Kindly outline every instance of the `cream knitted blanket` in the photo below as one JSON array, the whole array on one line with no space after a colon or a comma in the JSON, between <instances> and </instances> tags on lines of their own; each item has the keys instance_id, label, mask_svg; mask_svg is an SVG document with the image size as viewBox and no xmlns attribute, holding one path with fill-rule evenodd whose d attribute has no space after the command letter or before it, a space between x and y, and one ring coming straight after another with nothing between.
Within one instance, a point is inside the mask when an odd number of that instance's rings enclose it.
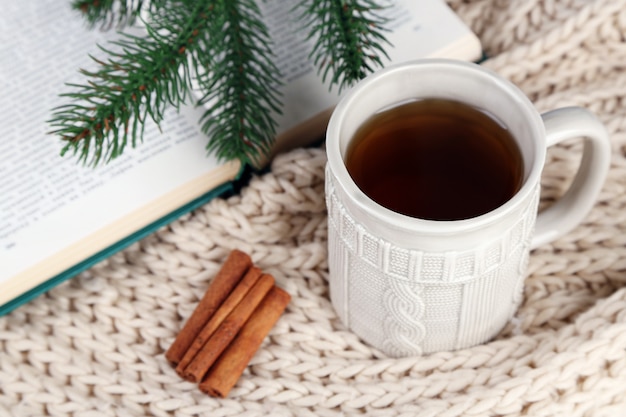
<instances>
[{"instance_id":1,"label":"cream knitted blanket","mask_svg":"<svg viewBox=\"0 0 626 417\"><path fill-rule=\"evenodd\" d=\"M626 73L626 0L449 0L450 4L481 38L490 59L484 64L520 85L541 111L570 104L588 107L606 123L613 141L612 168L599 200L585 222L566 237L532 252L524 302L516 317L495 341L462 351L401 359L387 359L342 327L329 303L327 286L326 219L323 184L324 150L300 150L278 157L267 174L255 177L239 196L214 201L0 319L0 416L193 416L442 416L626 416ZM250 253L255 263L276 276L277 283L293 295L291 303L227 399L219 400L203 395L196 386L180 379L162 356L229 251L235 247ZM578 161L580 147L576 142L551 149L544 177L543 204L562 193Z\"/></svg>"}]
</instances>

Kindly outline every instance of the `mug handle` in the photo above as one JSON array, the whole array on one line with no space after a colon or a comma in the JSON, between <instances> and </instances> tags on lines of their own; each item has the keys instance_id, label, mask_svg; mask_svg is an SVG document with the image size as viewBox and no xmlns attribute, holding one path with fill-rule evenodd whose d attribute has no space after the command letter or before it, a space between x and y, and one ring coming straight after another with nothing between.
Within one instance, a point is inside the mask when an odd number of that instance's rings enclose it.
<instances>
[{"instance_id":1,"label":"mug handle","mask_svg":"<svg viewBox=\"0 0 626 417\"><path fill-rule=\"evenodd\" d=\"M565 140L580 137L584 137L584 148L579 168L571 185L562 197L552 205L539 213L537 217L535 232L531 245L532 249L556 239L567 233L580 224L596 202L597 197L603 185L610 166L611 154L611 143L605 126L589 111L580 107L566 107L547 112L541 115L545 126L547 147L551 146Z\"/></svg>"}]
</instances>

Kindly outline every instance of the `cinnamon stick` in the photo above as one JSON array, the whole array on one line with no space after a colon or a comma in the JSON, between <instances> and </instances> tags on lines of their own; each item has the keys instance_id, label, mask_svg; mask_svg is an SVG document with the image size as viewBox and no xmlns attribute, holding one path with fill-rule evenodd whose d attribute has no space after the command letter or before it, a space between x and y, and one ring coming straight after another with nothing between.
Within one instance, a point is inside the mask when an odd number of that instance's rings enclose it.
<instances>
[{"instance_id":1,"label":"cinnamon stick","mask_svg":"<svg viewBox=\"0 0 626 417\"><path fill-rule=\"evenodd\" d=\"M222 398L226 397L241 375L271 329L285 309L291 298L289 294L278 287L274 286L255 310L236 337L219 358L199 386L200 390L210 395Z\"/></svg>"},{"instance_id":2,"label":"cinnamon stick","mask_svg":"<svg viewBox=\"0 0 626 417\"><path fill-rule=\"evenodd\" d=\"M167 351L165 355L168 360L174 364L178 364L197 335L206 323L228 296L252 264L251 258L244 252L237 250L233 250L229 255L211 283L203 297L170 347Z\"/></svg>"},{"instance_id":3,"label":"cinnamon stick","mask_svg":"<svg viewBox=\"0 0 626 417\"><path fill-rule=\"evenodd\" d=\"M187 351L176 367L176 372L182 376L185 369L198 352L205 344L224 320L231 313L259 279L262 274L261 270L256 266L252 266L247 272L228 297L211 317L198 334L189 347Z\"/></svg>"},{"instance_id":4,"label":"cinnamon stick","mask_svg":"<svg viewBox=\"0 0 626 417\"><path fill-rule=\"evenodd\" d=\"M192 382L197 382L201 381L208 370L214 363L222 352L226 349L249 318L255 309L261 302L273 286L275 281L273 276L264 273L237 306L231 312L224 320L182 372L182 377Z\"/></svg>"}]
</instances>

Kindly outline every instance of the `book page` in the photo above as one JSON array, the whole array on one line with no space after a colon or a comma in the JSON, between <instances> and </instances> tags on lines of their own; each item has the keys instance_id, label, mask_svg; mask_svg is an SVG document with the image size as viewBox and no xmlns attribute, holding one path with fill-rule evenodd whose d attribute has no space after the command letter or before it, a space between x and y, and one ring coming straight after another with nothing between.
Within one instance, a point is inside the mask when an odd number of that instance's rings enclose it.
<instances>
[{"instance_id":1,"label":"book page","mask_svg":"<svg viewBox=\"0 0 626 417\"><path fill-rule=\"evenodd\" d=\"M197 126L202 109L186 107L179 113L169 109L160 128L150 121L146 122L144 140L136 149L127 148L121 157L110 163L94 168L78 165L76 157L59 157L62 141L46 132L53 107L67 102L58 94L70 91L63 83L86 81L78 72L79 68L94 69L96 64L88 58L88 53L100 58L104 55L95 45L118 37L115 31L89 30L79 12L70 9L70 2L5 0L0 18L0 86L3 90L0 105L0 262L0 305L33 283L39 283L108 245L157 219L164 214L209 191L221 182L234 178L239 171L239 163L221 164L205 151L206 139ZM277 151L304 144L321 137L332 108L339 99L339 92L321 80L309 59L312 44L296 14L280 0L259 1L275 45L276 61L285 80L282 90L283 113L274 115L279 125ZM477 39L442 0L414 1L383 0L389 6L385 13L390 19L388 38L391 44L387 49L392 63L427 56L441 56L469 60L477 59L480 54L480 45ZM61 257L63 262L52 262Z\"/></svg>"},{"instance_id":2,"label":"book page","mask_svg":"<svg viewBox=\"0 0 626 417\"><path fill-rule=\"evenodd\" d=\"M129 214L135 212L161 196L172 192L222 165L205 151L206 137L200 132L197 122L201 113L191 108L185 108L179 113L172 109L167 114L160 128L150 121L146 123L143 143L134 150L129 145L122 156L110 163L93 168L80 165L74 156L60 157L61 140L47 132L53 107L67 103L68 99L59 97L60 93L69 91L64 82L84 83L85 78L78 74L79 67L93 69L95 65L87 55L104 56L96 45L119 36L113 31L88 30L79 12L70 10L70 2L51 0L32 2L8 0L3 3L3 13L0 19L0 86L2 90L0 105L0 242L0 284L40 261L54 255L63 248L76 243ZM219 184L205 184L192 193L201 195ZM238 171L238 164L229 164L228 177L232 178Z\"/></svg>"}]
</instances>

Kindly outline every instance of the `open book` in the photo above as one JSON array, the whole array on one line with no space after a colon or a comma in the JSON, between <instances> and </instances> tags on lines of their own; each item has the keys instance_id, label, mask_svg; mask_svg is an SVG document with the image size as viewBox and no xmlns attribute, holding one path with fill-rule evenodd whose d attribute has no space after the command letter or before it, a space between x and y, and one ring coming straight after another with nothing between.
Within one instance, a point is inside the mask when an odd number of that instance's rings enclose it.
<instances>
[{"instance_id":1,"label":"open book","mask_svg":"<svg viewBox=\"0 0 626 417\"><path fill-rule=\"evenodd\" d=\"M206 139L199 129L200 110L189 106L178 112L170 110L160 128L147 121L143 143L107 165L92 168L80 166L75 158L58 156L62 145L58 139L46 134L52 108L65 102L57 94L67 91L64 82L84 82L77 70L91 64L87 54L99 55L97 45L115 38L117 33L88 30L81 16L70 8L70 1L40 0L33 2L5 0L0 18L0 85L2 89L0 104L0 254L0 315L5 313L191 210L217 196L236 191L236 184L244 169L238 161L220 162L205 152ZM337 91L323 84L307 58L310 48L300 24L280 0L259 1L276 47L277 63L285 78L283 90L284 113L276 117L280 127L275 153L322 139L326 121L338 99ZM479 41L442 0L390 1L389 16L392 20L387 38L391 43L388 52L393 62L429 56L476 60L482 55Z\"/></svg>"}]
</instances>

